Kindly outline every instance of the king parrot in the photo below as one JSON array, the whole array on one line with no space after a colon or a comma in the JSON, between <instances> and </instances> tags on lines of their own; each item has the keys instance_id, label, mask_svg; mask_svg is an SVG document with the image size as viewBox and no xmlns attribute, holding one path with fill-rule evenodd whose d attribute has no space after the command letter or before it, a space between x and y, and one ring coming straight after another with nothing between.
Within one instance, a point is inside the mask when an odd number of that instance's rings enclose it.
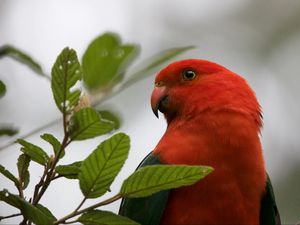
<instances>
[{"instance_id":1,"label":"king parrot","mask_svg":"<svg viewBox=\"0 0 300 225\"><path fill-rule=\"evenodd\" d=\"M151 98L151 105L154 113L158 118L158 110L164 114L167 122L167 128L163 136L155 148L143 161L139 167L156 164L207 165L213 167L214 171L206 177L193 185L159 192L148 197L140 198L124 198L121 204L119 214L126 216L144 225L218 225L222 224L231 225L243 225L248 224L273 225L281 224L270 180L266 172L260 139L260 131L262 124L261 108L253 91L242 77L234 73L222 66L209 61L197 59L187 59L170 64L158 73L155 80L155 85Z\"/></svg>"}]
</instances>

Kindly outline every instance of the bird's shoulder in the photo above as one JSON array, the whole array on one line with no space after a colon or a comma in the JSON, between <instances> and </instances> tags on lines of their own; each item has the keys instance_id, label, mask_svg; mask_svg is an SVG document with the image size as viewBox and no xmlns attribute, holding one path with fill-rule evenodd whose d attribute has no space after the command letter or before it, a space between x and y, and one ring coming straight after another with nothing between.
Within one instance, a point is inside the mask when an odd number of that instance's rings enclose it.
<instances>
[{"instance_id":1,"label":"bird's shoulder","mask_svg":"<svg viewBox=\"0 0 300 225\"><path fill-rule=\"evenodd\" d=\"M119 213L120 215L125 216L135 221L140 223L142 225L159 225L162 216L169 196L169 190L164 190L166 191L161 191L150 196L141 198L123 198L120 206ZM145 166L164 164L160 161L159 157L151 152L142 161L137 168L138 169Z\"/></svg>"}]
</instances>

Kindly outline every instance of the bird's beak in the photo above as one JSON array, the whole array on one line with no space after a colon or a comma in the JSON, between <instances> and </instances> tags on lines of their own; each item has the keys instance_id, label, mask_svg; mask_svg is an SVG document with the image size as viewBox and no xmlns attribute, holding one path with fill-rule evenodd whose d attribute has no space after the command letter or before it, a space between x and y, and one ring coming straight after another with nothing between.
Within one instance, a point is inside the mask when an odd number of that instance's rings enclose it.
<instances>
[{"instance_id":1,"label":"bird's beak","mask_svg":"<svg viewBox=\"0 0 300 225\"><path fill-rule=\"evenodd\" d=\"M158 86L160 87L155 87L152 93L151 98L151 105L153 112L158 119L159 115L158 117L158 111L162 105L163 101L165 102L165 101L167 97L166 87L164 86Z\"/></svg>"}]
</instances>

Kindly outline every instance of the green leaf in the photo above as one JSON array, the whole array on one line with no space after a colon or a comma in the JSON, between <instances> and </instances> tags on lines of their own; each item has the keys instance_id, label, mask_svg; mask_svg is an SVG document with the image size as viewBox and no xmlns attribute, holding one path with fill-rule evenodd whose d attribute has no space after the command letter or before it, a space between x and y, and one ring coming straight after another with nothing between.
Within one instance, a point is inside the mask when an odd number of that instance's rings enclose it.
<instances>
[{"instance_id":1,"label":"green leaf","mask_svg":"<svg viewBox=\"0 0 300 225\"><path fill-rule=\"evenodd\" d=\"M4 96L6 92L6 87L4 83L0 80L0 98Z\"/></svg>"},{"instance_id":2,"label":"green leaf","mask_svg":"<svg viewBox=\"0 0 300 225\"><path fill-rule=\"evenodd\" d=\"M92 108L83 108L74 114L71 120L70 135L71 139L74 140L82 140L96 137L107 133L113 130L114 126L114 124L101 119L101 118L97 111Z\"/></svg>"},{"instance_id":3,"label":"green leaf","mask_svg":"<svg viewBox=\"0 0 300 225\"><path fill-rule=\"evenodd\" d=\"M93 91L102 91L103 89L108 90L112 86L121 80L125 71L128 66L137 56L139 52L139 47L136 45L122 45L120 37L116 34L112 33L105 33L91 42L84 54L82 60L83 75L83 79L84 83L88 90Z\"/></svg>"},{"instance_id":4,"label":"green leaf","mask_svg":"<svg viewBox=\"0 0 300 225\"><path fill-rule=\"evenodd\" d=\"M81 190L86 198L95 198L100 196L104 194L109 188L111 184L121 169L126 159L127 159L130 146L130 142L129 138L126 134L122 133L118 133L101 143L83 162L81 167L81 171L78 176Z\"/></svg>"},{"instance_id":5,"label":"green leaf","mask_svg":"<svg viewBox=\"0 0 300 225\"><path fill-rule=\"evenodd\" d=\"M137 222L131 220L128 218L114 214L114 213L107 211L93 210L91 211L90 211L81 215L78 219L79 222L85 225L137 225L140 223L135 223Z\"/></svg>"},{"instance_id":6,"label":"green leaf","mask_svg":"<svg viewBox=\"0 0 300 225\"><path fill-rule=\"evenodd\" d=\"M70 89L79 81L81 80L82 76L82 72L77 56L76 52L72 49L66 47L60 54L57 58L55 63L52 69L52 79L51 83L53 95L57 106L62 113L69 113L78 103L81 92L77 89L71 91Z\"/></svg>"},{"instance_id":7,"label":"green leaf","mask_svg":"<svg viewBox=\"0 0 300 225\"><path fill-rule=\"evenodd\" d=\"M55 216L53 215L49 209L40 204L37 204L36 207L38 209L45 215L51 219L52 221L56 221L57 220Z\"/></svg>"},{"instance_id":8,"label":"green leaf","mask_svg":"<svg viewBox=\"0 0 300 225\"><path fill-rule=\"evenodd\" d=\"M12 206L16 208L20 208L20 201L19 203L20 198L15 195L10 194L8 191L9 190L3 189L5 190L0 191L0 201L3 201Z\"/></svg>"},{"instance_id":9,"label":"green leaf","mask_svg":"<svg viewBox=\"0 0 300 225\"><path fill-rule=\"evenodd\" d=\"M154 165L152 166L147 166L140 169L135 172L124 181L121 188L120 195L128 197L145 197L159 191L191 185L203 178L213 171L212 167L202 166L186 166L164 165Z\"/></svg>"},{"instance_id":10,"label":"green leaf","mask_svg":"<svg viewBox=\"0 0 300 225\"><path fill-rule=\"evenodd\" d=\"M23 190L27 187L30 179L30 175L28 169L30 162L30 158L29 156L25 154L21 154L18 159L17 166L18 167L19 179Z\"/></svg>"},{"instance_id":11,"label":"green leaf","mask_svg":"<svg viewBox=\"0 0 300 225\"><path fill-rule=\"evenodd\" d=\"M59 175L69 179L78 179L78 175L80 171L80 166L81 168L82 161L78 161L68 165L60 165L55 168L56 173L60 174Z\"/></svg>"},{"instance_id":12,"label":"green leaf","mask_svg":"<svg viewBox=\"0 0 300 225\"><path fill-rule=\"evenodd\" d=\"M0 136L5 136L3 135L12 136L18 133L18 132L19 131L14 128L6 126L7 127L4 127L0 128Z\"/></svg>"},{"instance_id":13,"label":"green leaf","mask_svg":"<svg viewBox=\"0 0 300 225\"><path fill-rule=\"evenodd\" d=\"M10 57L19 62L26 65L32 70L38 74L44 76L44 73L41 67L37 62L37 61L31 58L28 54L24 52L19 49L9 45L5 45L0 47L0 58L7 56Z\"/></svg>"},{"instance_id":14,"label":"green leaf","mask_svg":"<svg viewBox=\"0 0 300 225\"><path fill-rule=\"evenodd\" d=\"M0 166L0 173L10 180L13 181L16 185L20 182L18 180L12 173L5 169L6 168L1 165Z\"/></svg>"},{"instance_id":15,"label":"green leaf","mask_svg":"<svg viewBox=\"0 0 300 225\"><path fill-rule=\"evenodd\" d=\"M101 116L102 120L109 121L107 122L112 122L114 125L114 129L119 129L121 125L121 121L119 117L111 112L107 110L101 110L103 111L98 111L98 112Z\"/></svg>"},{"instance_id":16,"label":"green leaf","mask_svg":"<svg viewBox=\"0 0 300 225\"><path fill-rule=\"evenodd\" d=\"M0 201L3 201L12 206L18 208L25 217L37 225L52 225L55 220L51 217L50 217L48 213L45 213L45 207L41 206L35 207L18 196L10 193L6 190L2 190L4 191L0 191ZM43 208L42 210L40 209Z\"/></svg>"},{"instance_id":17,"label":"green leaf","mask_svg":"<svg viewBox=\"0 0 300 225\"><path fill-rule=\"evenodd\" d=\"M122 84L119 90L125 89L126 88L134 83L138 82L138 81L147 77L148 76L153 74L153 72L158 70L162 68L168 61L181 54L185 52L194 48L194 46L186 46L188 47L183 47L167 49L167 50L160 52L149 59L147 65L145 66L138 66L138 67L142 68L133 74L129 75L128 74L128 79ZM145 61L142 65L146 64Z\"/></svg>"},{"instance_id":18,"label":"green leaf","mask_svg":"<svg viewBox=\"0 0 300 225\"><path fill-rule=\"evenodd\" d=\"M61 143L51 134L46 133L40 136L43 140L44 140L48 142L48 143L52 145L54 153L55 153L55 157L58 154L61 148ZM59 158L63 158L65 154L65 153L64 149L63 152L62 150L59 156Z\"/></svg>"},{"instance_id":19,"label":"green leaf","mask_svg":"<svg viewBox=\"0 0 300 225\"><path fill-rule=\"evenodd\" d=\"M41 148L37 146L22 139L19 139L18 142L20 144L23 146L21 149L22 152L29 156L31 160L36 162L42 165L46 165L49 160L49 157L45 151Z\"/></svg>"}]
</instances>

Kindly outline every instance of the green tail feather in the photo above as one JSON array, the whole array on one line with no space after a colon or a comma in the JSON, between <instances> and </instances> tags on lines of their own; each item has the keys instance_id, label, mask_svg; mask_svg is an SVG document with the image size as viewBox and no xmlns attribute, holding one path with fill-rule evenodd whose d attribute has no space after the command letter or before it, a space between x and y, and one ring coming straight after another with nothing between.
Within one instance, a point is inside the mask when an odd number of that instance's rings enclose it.
<instances>
[{"instance_id":1,"label":"green tail feather","mask_svg":"<svg viewBox=\"0 0 300 225\"><path fill-rule=\"evenodd\" d=\"M276 204L272 186L269 176L267 176L266 188L265 193L263 197L261 202L260 219L260 225L281 225L280 215L279 214Z\"/></svg>"}]
</instances>

